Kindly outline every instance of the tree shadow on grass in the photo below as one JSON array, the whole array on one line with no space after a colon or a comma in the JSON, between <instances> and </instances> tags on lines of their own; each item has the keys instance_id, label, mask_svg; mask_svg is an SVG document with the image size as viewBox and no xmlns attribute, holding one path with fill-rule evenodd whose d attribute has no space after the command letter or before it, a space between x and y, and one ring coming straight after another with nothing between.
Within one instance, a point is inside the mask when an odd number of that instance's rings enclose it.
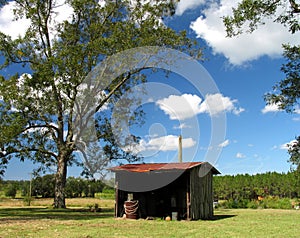
<instances>
[{"instance_id":1,"label":"tree shadow on grass","mask_svg":"<svg viewBox=\"0 0 300 238\"><path fill-rule=\"evenodd\" d=\"M0 208L0 221L2 222L16 220L25 220L23 219L29 220L44 219L67 220L89 220L103 218L113 217L114 213L114 209L108 208L104 208L99 212L92 212L87 209L63 209L41 208Z\"/></svg>"}]
</instances>

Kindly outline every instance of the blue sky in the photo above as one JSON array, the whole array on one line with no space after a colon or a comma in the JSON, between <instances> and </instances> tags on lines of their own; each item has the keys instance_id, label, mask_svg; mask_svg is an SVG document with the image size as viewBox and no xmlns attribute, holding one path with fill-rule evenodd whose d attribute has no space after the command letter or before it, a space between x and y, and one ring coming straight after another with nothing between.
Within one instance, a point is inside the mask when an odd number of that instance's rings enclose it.
<instances>
[{"instance_id":1,"label":"blue sky","mask_svg":"<svg viewBox=\"0 0 300 238\"><path fill-rule=\"evenodd\" d=\"M252 35L247 34L233 39L226 38L220 16L230 14L231 8L237 2L231 0L211 1L207 4L201 0L182 0L178 5L176 15L165 20L166 25L177 30L186 29L190 38L197 39L200 46L204 46L204 57L207 59L200 63L209 73L219 92L209 95L202 95L188 80L174 73L170 74L168 78L161 72L149 76L148 82L157 85L162 84L161 92L156 92L159 96L142 105L146 115L146 123L140 128L130 128L131 132L142 137L141 143L134 149L145 156L145 162L172 162L177 160L177 136L183 134L183 161L201 161L205 160L213 163L222 174L235 174L242 173L255 174L269 171L288 172L290 165L287 161L288 155L285 144L291 141L299 134L300 114L288 114L277 109L276 105L267 108L263 98L265 93L272 91L272 86L284 77L279 68L284 61L280 56L282 52L281 44L289 42L293 44L300 44L299 35L292 36L281 26L269 21ZM5 179L28 179L34 165L29 162L22 163L12 160L6 172ZM211 137L217 128L212 120L221 120L222 115L226 117L225 129L226 133L217 144L211 144ZM0 31L12 34L17 34L8 18L8 9L0 11ZM217 150L221 154L216 158L207 158L210 150ZM69 175L79 176L80 172L79 168L69 168ZM219 100L223 101L223 106L218 105ZM164 87L172 89L169 93ZM183 104L188 102L188 108ZM210 99L212 104L207 104ZM208 105L212 108L207 109Z\"/></svg>"}]
</instances>

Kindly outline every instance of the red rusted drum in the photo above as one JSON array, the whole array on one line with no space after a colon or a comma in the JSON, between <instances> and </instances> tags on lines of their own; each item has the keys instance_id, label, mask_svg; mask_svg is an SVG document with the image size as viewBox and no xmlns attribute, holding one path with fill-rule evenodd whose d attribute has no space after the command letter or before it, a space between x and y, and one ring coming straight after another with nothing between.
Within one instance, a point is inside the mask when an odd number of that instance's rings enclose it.
<instances>
[{"instance_id":1,"label":"red rusted drum","mask_svg":"<svg viewBox=\"0 0 300 238\"><path fill-rule=\"evenodd\" d=\"M131 219L138 219L138 212L139 204L137 200L132 200L134 201L125 201L124 206L126 217L126 218Z\"/></svg>"}]
</instances>

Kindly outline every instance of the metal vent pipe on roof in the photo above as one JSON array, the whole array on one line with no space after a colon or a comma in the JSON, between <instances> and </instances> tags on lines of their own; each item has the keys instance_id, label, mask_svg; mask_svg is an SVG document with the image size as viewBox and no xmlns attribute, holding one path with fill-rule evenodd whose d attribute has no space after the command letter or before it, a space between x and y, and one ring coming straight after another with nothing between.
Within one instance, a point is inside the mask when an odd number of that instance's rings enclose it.
<instances>
[{"instance_id":1,"label":"metal vent pipe on roof","mask_svg":"<svg viewBox=\"0 0 300 238\"><path fill-rule=\"evenodd\" d=\"M182 137L180 134L178 141L179 142L178 147L178 162L181 163L182 163Z\"/></svg>"}]
</instances>

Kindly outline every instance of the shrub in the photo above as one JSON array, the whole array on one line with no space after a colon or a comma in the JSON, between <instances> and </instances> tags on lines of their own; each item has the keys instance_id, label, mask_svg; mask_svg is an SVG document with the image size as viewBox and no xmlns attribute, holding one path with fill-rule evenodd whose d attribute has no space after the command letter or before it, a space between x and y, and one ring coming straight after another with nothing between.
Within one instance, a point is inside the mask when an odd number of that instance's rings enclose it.
<instances>
[{"instance_id":1,"label":"shrub","mask_svg":"<svg viewBox=\"0 0 300 238\"><path fill-rule=\"evenodd\" d=\"M249 203L249 200L245 199L238 199L232 200L234 199L230 199L226 201L221 205L225 208L247 208L247 204Z\"/></svg>"},{"instance_id":2,"label":"shrub","mask_svg":"<svg viewBox=\"0 0 300 238\"><path fill-rule=\"evenodd\" d=\"M247 203L247 208L256 209L259 207L259 202L255 200L252 200Z\"/></svg>"},{"instance_id":3,"label":"shrub","mask_svg":"<svg viewBox=\"0 0 300 238\"><path fill-rule=\"evenodd\" d=\"M93 212L101 212L101 208L100 208L98 203L96 203L92 205L88 205L90 211Z\"/></svg>"},{"instance_id":4,"label":"shrub","mask_svg":"<svg viewBox=\"0 0 300 238\"><path fill-rule=\"evenodd\" d=\"M263 200L262 200L260 205L264 208L281 209L291 209L292 207L291 200L289 198L285 198L273 197L269 196L271 197L267 197Z\"/></svg>"},{"instance_id":5,"label":"shrub","mask_svg":"<svg viewBox=\"0 0 300 238\"><path fill-rule=\"evenodd\" d=\"M255 209L259 208L272 209L289 209L293 208L291 200L288 198L284 198L274 197L270 196L265 198L261 201L244 199L230 199L220 204L223 208L233 209L236 208L248 208Z\"/></svg>"},{"instance_id":6,"label":"shrub","mask_svg":"<svg viewBox=\"0 0 300 238\"><path fill-rule=\"evenodd\" d=\"M31 199L33 198L29 196L25 196L23 200L24 205L26 206L30 206L33 199Z\"/></svg>"}]
</instances>

